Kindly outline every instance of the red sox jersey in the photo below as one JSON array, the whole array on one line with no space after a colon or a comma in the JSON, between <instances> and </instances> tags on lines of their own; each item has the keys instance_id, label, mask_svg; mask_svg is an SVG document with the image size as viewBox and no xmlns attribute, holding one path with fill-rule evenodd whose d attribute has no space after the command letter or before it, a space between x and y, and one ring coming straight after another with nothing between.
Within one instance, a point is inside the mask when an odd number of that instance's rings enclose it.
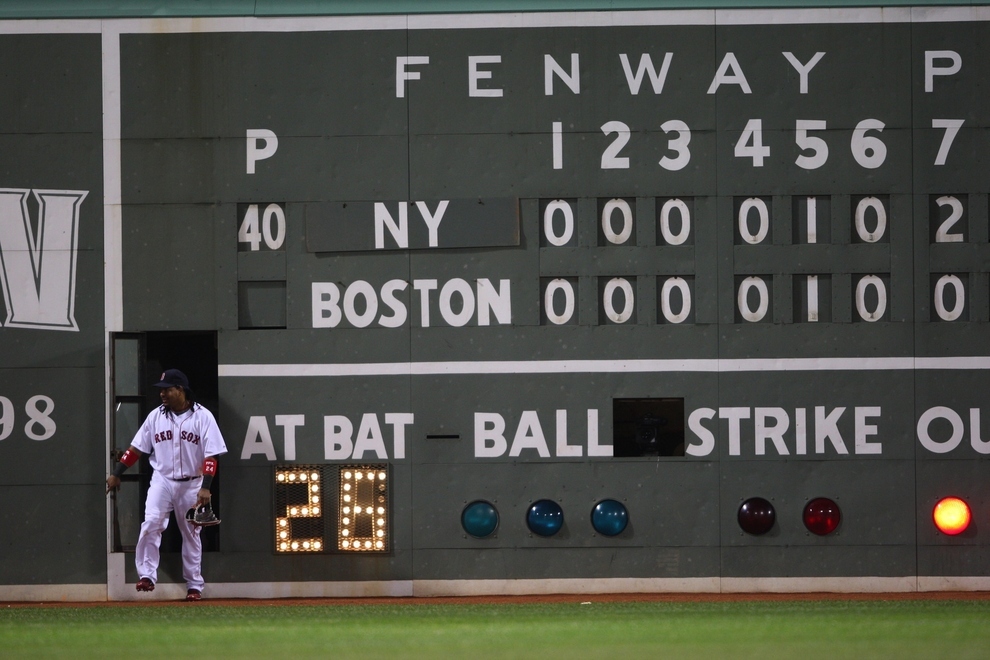
<instances>
[{"instance_id":1,"label":"red sox jersey","mask_svg":"<svg viewBox=\"0 0 990 660\"><path fill-rule=\"evenodd\" d=\"M163 405L150 413L130 444L149 457L152 468L162 476L172 479L184 479L201 475L206 456L217 456L228 452L223 438L212 412L195 402L191 408L178 415Z\"/></svg>"}]
</instances>

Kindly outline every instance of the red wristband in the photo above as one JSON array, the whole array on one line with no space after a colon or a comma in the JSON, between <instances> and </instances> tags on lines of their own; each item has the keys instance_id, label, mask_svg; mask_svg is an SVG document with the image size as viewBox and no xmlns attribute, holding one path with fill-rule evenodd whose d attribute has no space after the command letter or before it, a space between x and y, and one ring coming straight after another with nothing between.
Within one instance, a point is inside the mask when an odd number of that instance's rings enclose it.
<instances>
[{"instance_id":1,"label":"red wristband","mask_svg":"<svg viewBox=\"0 0 990 660\"><path fill-rule=\"evenodd\" d=\"M124 464L126 467L130 467L139 460L139 454L135 452L129 447L120 458L120 462Z\"/></svg>"},{"instance_id":2,"label":"red wristband","mask_svg":"<svg viewBox=\"0 0 990 660\"><path fill-rule=\"evenodd\" d=\"M205 475L214 476L217 471L217 463L216 458L210 457L205 459L203 466L203 474Z\"/></svg>"}]
</instances>

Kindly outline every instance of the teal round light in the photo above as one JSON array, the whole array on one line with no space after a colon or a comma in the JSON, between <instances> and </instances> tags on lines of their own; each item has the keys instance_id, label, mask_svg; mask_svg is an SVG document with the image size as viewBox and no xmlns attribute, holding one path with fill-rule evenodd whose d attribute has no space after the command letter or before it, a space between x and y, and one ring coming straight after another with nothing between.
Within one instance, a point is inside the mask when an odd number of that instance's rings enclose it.
<instances>
[{"instance_id":1,"label":"teal round light","mask_svg":"<svg viewBox=\"0 0 990 660\"><path fill-rule=\"evenodd\" d=\"M591 521L594 528L597 532L605 536L615 536L623 532L628 523L629 515L625 506L616 500L607 499L599 502L593 509L591 515Z\"/></svg>"},{"instance_id":2,"label":"teal round light","mask_svg":"<svg viewBox=\"0 0 990 660\"><path fill-rule=\"evenodd\" d=\"M478 500L467 505L462 512L461 523L464 530L470 535L477 538L485 538L494 533L499 523L499 515L497 509L489 502L482 500Z\"/></svg>"},{"instance_id":3,"label":"teal round light","mask_svg":"<svg viewBox=\"0 0 990 660\"><path fill-rule=\"evenodd\" d=\"M551 500L544 499L534 502L529 508L527 514L527 527L535 534L546 537L553 536L561 529L563 522L563 511L559 504Z\"/></svg>"}]
</instances>

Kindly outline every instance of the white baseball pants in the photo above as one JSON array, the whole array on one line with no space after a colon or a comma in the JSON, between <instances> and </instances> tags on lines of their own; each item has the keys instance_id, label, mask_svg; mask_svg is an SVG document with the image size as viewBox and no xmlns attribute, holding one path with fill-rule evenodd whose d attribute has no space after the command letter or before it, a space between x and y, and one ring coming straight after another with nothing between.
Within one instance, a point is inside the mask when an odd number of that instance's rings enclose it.
<instances>
[{"instance_id":1,"label":"white baseball pants","mask_svg":"<svg viewBox=\"0 0 990 660\"><path fill-rule=\"evenodd\" d=\"M139 578L146 577L157 584L157 571L160 561L160 545L163 533L168 525L170 512L174 511L178 527L182 537L182 551L183 576L189 589L203 590L205 584L201 572L202 554L201 529L184 520L186 512L195 506L198 494L202 484L202 477L196 477L186 481L175 481L154 472L147 495L145 517L136 547L135 562Z\"/></svg>"}]
</instances>

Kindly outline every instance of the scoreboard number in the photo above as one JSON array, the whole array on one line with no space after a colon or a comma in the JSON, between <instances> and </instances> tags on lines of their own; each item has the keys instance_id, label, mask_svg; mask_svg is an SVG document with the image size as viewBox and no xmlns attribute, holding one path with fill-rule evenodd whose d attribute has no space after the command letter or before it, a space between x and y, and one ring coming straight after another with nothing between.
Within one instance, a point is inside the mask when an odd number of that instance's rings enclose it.
<instances>
[{"instance_id":1,"label":"scoreboard number","mask_svg":"<svg viewBox=\"0 0 990 660\"><path fill-rule=\"evenodd\" d=\"M387 553L390 548L389 517L389 471L387 465L362 464L358 465L306 465L276 466L274 473L274 537L276 554L320 553L335 550L342 552ZM336 547L326 545L327 515L335 510L332 503L327 504L327 492L332 493L334 481L338 485L336 513Z\"/></svg>"},{"instance_id":2,"label":"scoreboard number","mask_svg":"<svg viewBox=\"0 0 990 660\"><path fill-rule=\"evenodd\" d=\"M358 552L389 552L388 517L388 471L386 465L352 465L339 467L338 530L337 549L341 551Z\"/></svg>"},{"instance_id":3,"label":"scoreboard number","mask_svg":"<svg viewBox=\"0 0 990 660\"><path fill-rule=\"evenodd\" d=\"M325 549L324 530L322 472L320 466L282 466L275 469L274 485L275 511L274 529L276 554L286 554L320 552Z\"/></svg>"},{"instance_id":4,"label":"scoreboard number","mask_svg":"<svg viewBox=\"0 0 990 660\"><path fill-rule=\"evenodd\" d=\"M882 133L886 127L886 123L874 117L858 121L852 133L849 149L856 163L865 169L877 169L887 161L887 146L877 134ZM805 170L817 170L826 164L830 154L827 140L809 133L827 130L827 121L815 119L795 119L794 142L801 152L793 163ZM692 132L688 124L680 119L670 119L659 126L667 138L666 150L671 154L660 159L659 165L670 172L684 169L691 161L690 145ZM633 129L623 121L609 120L600 127L606 137L613 136L603 150L600 160L600 170L631 169L630 157L621 155L632 139ZM760 168L771 155L771 147L764 143L763 123L761 118L749 118L733 148L733 155L738 158L751 159L753 168ZM965 120L955 119L932 119L932 128L944 130L934 161L935 166L945 166L956 137ZM551 127L551 150L552 170L564 170L564 134L562 121L553 121Z\"/></svg>"},{"instance_id":5,"label":"scoreboard number","mask_svg":"<svg viewBox=\"0 0 990 660\"><path fill-rule=\"evenodd\" d=\"M281 249L286 235L286 224L285 213L282 205L275 203L268 203L261 212L261 204L249 204L244 208L238 231L237 238L239 244L246 244L249 251L259 251L263 241L266 248L273 251Z\"/></svg>"}]
</instances>

